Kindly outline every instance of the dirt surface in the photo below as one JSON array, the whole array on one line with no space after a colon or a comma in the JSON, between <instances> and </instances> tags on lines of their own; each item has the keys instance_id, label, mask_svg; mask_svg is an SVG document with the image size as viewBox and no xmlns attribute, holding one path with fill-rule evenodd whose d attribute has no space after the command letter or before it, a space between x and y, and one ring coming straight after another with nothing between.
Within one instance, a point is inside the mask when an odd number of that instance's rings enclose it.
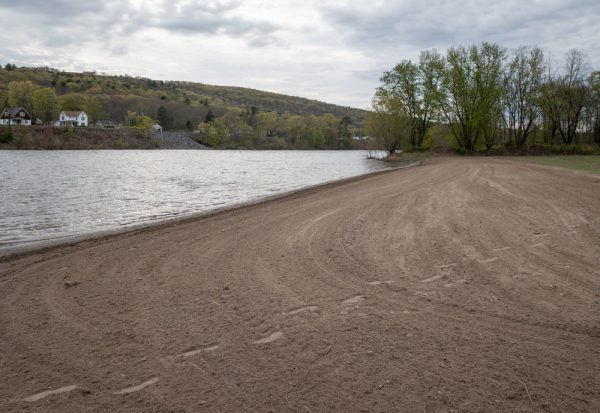
<instances>
[{"instance_id":1,"label":"dirt surface","mask_svg":"<svg viewBox=\"0 0 600 413\"><path fill-rule=\"evenodd\" d=\"M0 412L35 412L356 411L600 411L600 177L497 159L451 158L426 161L423 165L325 186L230 212L11 258L0 261Z\"/></svg>"}]
</instances>

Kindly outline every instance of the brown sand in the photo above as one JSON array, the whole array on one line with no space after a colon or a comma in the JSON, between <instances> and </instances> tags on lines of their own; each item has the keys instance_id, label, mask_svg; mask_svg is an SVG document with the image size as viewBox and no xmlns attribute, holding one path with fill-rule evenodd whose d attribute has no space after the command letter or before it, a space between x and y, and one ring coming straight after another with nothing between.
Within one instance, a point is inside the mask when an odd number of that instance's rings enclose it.
<instances>
[{"instance_id":1,"label":"brown sand","mask_svg":"<svg viewBox=\"0 0 600 413\"><path fill-rule=\"evenodd\" d=\"M600 176L504 161L499 159L431 159L421 166L337 183L216 215L2 259L0 263L0 411L63 412L336 411L600 411Z\"/></svg>"}]
</instances>

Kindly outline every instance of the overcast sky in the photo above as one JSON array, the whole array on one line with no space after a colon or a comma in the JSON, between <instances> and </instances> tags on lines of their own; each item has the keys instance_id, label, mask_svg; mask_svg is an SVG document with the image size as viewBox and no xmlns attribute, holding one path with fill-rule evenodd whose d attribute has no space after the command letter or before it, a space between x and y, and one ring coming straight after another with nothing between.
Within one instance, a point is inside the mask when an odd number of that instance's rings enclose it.
<instances>
[{"instance_id":1,"label":"overcast sky","mask_svg":"<svg viewBox=\"0 0 600 413\"><path fill-rule=\"evenodd\" d=\"M367 109L382 72L404 58L416 59L420 50L434 48L444 52L446 47L491 41L510 49L523 45L537 45L558 62L569 49L576 48L584 52L594 68L600 69L600 0L484 0L478 1L434 0L365 1L273 0L120 0L116 1L56 0L0 0L0 64L12 63L30 66L48 66L68 70L94 70L107 73L136 75L166 80L187 80L211 84L241 86L305 97Z\"/></svg>"}]
</instances>

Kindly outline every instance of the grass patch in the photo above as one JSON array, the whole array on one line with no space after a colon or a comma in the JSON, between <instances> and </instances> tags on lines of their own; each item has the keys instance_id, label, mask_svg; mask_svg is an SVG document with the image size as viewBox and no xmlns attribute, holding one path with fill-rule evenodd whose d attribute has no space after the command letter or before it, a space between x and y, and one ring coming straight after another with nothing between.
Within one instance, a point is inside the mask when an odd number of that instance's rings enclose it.
<instances>
[{"instance_id":1,"label":"grass patch","mask_svg":"<svg viewBox=\"0 0 600 413\"><path fill-rule=\"evenodd\" d=\"M426 159L432 156L429 151L419 151L417 152L407 152L397 153L390 155L385 156L383 159L387 162L399 162L416 161Z\"/></svg>"},{"instance_id":2,"label":"grass patch","mask_svg":"<svg viewBox=\"0 0 600 413\"><path fill-rule=\"evenodd\" d=\"M511 157L511 159L525 162L551 166L555 166L575 170L591 172L600 174L600 155L589 155L587 156L531 156Z\"/></svg>"}]
</instances>

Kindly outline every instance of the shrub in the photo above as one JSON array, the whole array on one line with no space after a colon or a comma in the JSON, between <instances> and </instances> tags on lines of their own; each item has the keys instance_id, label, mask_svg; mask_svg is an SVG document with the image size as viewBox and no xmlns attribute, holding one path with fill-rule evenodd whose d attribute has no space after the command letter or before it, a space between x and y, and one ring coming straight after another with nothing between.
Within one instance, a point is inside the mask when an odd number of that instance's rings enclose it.
<instances>
[{"instance_id":1,"label":"shrub","mask_svg":"<svg viewBox=\"0 0 600 413\"><path fill-rule=\"evenodd\" d=\"M129 148L129 144L122 138L118 138L114 143L113 147L115 148L113 149L127 149Z\"/></svg>"},{"instance_id":2,"label":"shrub","mask_svg":"<svg viewBox=\"0 0 600 413\"><path fill-rule=\"evenodd\" d=\"M598 152L598 149L593 147L589 145L575 144L567 145L552 146L550 149L553 154L558 154L579 155L590 155Z\"/></svg>"},{"instance_id":3,"label":"shrub","mask_svg":"<svg viewBox=\"0 0 600 413\"><path fill-rule=\"evenodd\" d=\"M11 131L10 130L6 130L1 133L0 134L0 143L8 143L12 141L14 137Z\"/></svg>"}]
</instances>

